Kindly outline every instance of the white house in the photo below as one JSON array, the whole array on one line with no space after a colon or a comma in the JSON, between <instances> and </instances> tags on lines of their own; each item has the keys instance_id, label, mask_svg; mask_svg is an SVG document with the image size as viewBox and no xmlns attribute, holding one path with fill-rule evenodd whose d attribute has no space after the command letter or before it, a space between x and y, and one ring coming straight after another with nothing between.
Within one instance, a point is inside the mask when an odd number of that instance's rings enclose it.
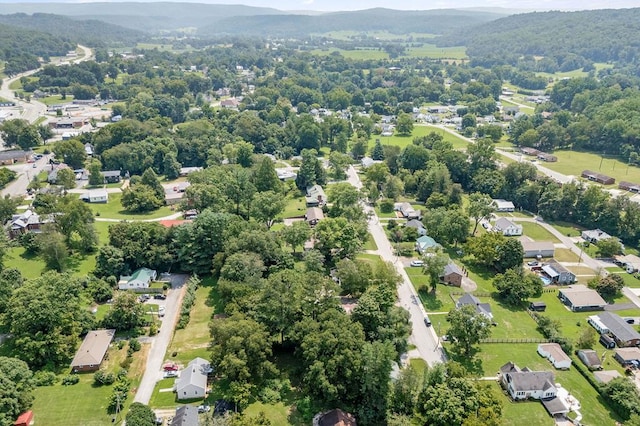
<instances>
[{"instance_id":1,"label":"white house","mask_svg":"<svg viewBox=\"0 0 640 426\"><path fill-rule=\"evenodd\" d=\"M566 370L570 368L572 362L570 357L563 351L559 344L555 343L544 343L538 345L537 352L542 356L546 358L553 364L556 369Z\"/></svg>"},{"instance_id":2,"label":"white house","mask_svg":"<svg viewBox=\"0 0 640 426\"><path fill-rule=\"evenodd\" d=\"M496 232L499 232L506 236L518 236L522 235L523 231L523 226L515 223L506 218L500 217L496 222L493 228Z\"/></svg>"},{"instance_id":3,"label":"white house","mask_svg":"<svg viewBox=\"0 0 640 426\"><path fill-rule=\"evenodd\" d=\"M175 382L176 400L183 400L205 398L206 396L208 374L212 371L209 361L201 358L195 358L189 363L185 369L181 371L180 376Z\"/></svg>"},{"instance_id":4,"label":"white house","mask_svg":"<svg viewBox=\"0 0 640 426\"><path fill-rule=\"evenodd\" d=\"M513 400L540 399L549 399L557 396L557 389L555 385L555 377L552 372L544 371L532 371L527 368L522 370L516 365L510 362L500 367L500 380L502 385L510 395Z\"/></svg>"},{"instance_id":5,"label":"white house","mask_svg":"<svg viewBox=\"0 0 640 426\"><path fill-rule=\"evenodd\" d=\"M394 208L395 211L400 211L403 216L404 217L408 219L419 219L420 217L420 212L416 211L411 205L411 204L407 202L402 202L404 203L395 203Z\"/></svg>"},{"instance_id":6,"label":"white house","mask_svg":"<svg viewBox=\"0 0 640 426\"><path fill-rule=\"evenodd\" d=\"M496 208L497 213L498 212L513 212L515 211L515 207L513 203L513 202L502 199L493 199L493 203Z\"/></svg>"},{"instance_id":7,"label":"white house","mask_svg":"<svg viewBox=\"0 0 640 426\"><path fill-rule=\"evenodd\" d=\"M155 280L157 276L157 271L146 268L140 268L134 272L131 276L121 276L117 287L121 290L149 288L151 282Z\"/></svg>"},{"instance_id":8,"label":"white house","mask_svg":"<svg viewBox=\"0 0 640 426\"><path fill-rule=\"evenodd\" d=\"M106 189L102 188L103 189L93 189L88 191L80 197L83 201L91 203L108 203L108 193Z\"/></svg>"}]
</instances>

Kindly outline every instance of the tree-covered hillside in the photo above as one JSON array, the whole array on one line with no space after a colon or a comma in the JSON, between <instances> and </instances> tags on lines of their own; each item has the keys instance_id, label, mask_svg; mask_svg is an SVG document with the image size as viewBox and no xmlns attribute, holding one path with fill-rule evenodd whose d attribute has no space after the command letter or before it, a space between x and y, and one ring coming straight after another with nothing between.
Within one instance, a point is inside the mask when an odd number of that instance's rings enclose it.
<instances>
[{"instance_id":1,"label":"tree-covered hillside","mask_svg":"<svg viewBox=\"0 0 640 426\"><path fill-rule=\"evenodd\" d=\"M551 72L571 70L586 66L590 68L592 63L612 61L635 66L640 53L640 8L633 9L582 11L578 12L538 12L510 16L496 21L453 33L439 39L437 44L444 46L467 45L467 53L477 65L490 66L501 64L519 65L530 70ZM534 59L533 56L545 57Z\"/></svg>"},{"instance_id":2,"label":"tree-covered hillside","mask_svg":"<svg viewBox=\"0 0 640 426\"><path fill-rule=\"evenodd\" d=\"M329 13L315 16L303 15L274 15L236 16L225 19L200 29L199 34L204 35L211 35L224 33L233 34L239 34L289 36L307 35L313 33L324 33L330 31L370 31L385 30L393 33L404 34L412 32L442 34L453 28L462 28L474 26L493 20L503 15L493 13L445 9L422 11L402 11L387 9L377 8L359 11Z\"/></svg>"},{"instance_id":3,"label":"tree-covered hillside","mask_svg":"<svg viewBox=\"0 0 640 426\"><path fill-rule=\"evenodd\" d=\"M37 13L30 15L20 13L8 15L0 15L0 23L22 28L40 31L60 37L68 38L76 42L94 47L118 44L131 45L143 39L145 35L142 32L95 20L78 20L59 15Z\"/></svg>"},{"instance_id":4,"label":"tree-covered hillside","mask_svg":"<svg viewBox=\"0 0 640 426\"><path fill-rule=\"evenodd\" d=\"M30 69L39 67L38 57L48 58L50 56L57 56L64 55L70 50L74 50L76 46L69 38L54 36L40 32L15 27L7 25L0 24L0 60L6 61L4 71L5 74L10 75Z\"/></svg>"}]
</instances>

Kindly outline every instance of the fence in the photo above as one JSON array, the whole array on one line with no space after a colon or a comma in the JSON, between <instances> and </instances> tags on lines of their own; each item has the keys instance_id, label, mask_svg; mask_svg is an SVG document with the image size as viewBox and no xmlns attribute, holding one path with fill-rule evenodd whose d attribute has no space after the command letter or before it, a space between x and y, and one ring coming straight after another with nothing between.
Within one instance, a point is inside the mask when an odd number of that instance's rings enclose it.
<instances>
[{"instance_id":1,"label":"fence","mask_svg":"<svg viewBox=\"0 0 640 426\"><path fill-rule=\"evenodd\" d=\"M481 339L479 343L510 343L514 344L525 343L551 343L551 340L538 338L523 338L519 339L499 338L491 338L487 339Z\"/></svg>"}]
</instances>

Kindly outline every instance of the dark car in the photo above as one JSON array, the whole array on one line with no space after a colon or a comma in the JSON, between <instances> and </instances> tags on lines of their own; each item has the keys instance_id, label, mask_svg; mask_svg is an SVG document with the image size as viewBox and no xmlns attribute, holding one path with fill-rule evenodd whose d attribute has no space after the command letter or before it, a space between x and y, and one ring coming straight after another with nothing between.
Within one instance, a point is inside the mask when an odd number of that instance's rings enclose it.
<instances>
[{"instance_id":1,"label":"dark car","mask_svg":"<svg viewBox=\"0 0 640 426\"><path fill-rule=\"evenodd\" d=\"M432 324L428 316L426 315L425 314L424 321L424 322L427 327L431 327Z\"/></svg>"},{"instance_id":2,"label":"dark car","mask_svg":"<svg viewBox=\"0 0 640 426\"><path fill-rule=\"evenodd\" d=\"M166 298L166 295L162 294L156 294L155 296L154 294L154 299L163 300L167 299Z\"/></svg>"}]
</instances>

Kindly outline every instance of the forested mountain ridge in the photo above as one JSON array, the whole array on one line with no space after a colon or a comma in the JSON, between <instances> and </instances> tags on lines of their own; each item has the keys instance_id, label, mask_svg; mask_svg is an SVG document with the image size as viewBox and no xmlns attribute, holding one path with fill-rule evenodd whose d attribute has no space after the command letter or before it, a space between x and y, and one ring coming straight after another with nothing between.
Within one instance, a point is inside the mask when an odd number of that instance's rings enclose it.
<instances>
[{"instance_id":1,"label":"forested mountain ridge","mask_svg":"<svg viewBox=\"0 0 640 426\"><path fill-rule=\"evenodd\" d=\"M614 9L572 12L538 12L515 15L499 19L493 22L460 31L456 30L436 40L439 46L465 45L474 64L484 66L504 64L516 65L534 71L554 72L571 70L586 66L590 68L593 62L606 62L610 61L633 65L640 54L640 8L632 9ZM532 56L543 56L542 60L535 60Z\"/></svg>"},{"instance_id":2,"label":"forested mountain ridge","mask_svg":"<svg viewBox=\"0 0 640 426\"><path fill-rule=\"evenodd\" d=\"M453 28L464 28L479 25L496 19L504 15L496 13L448 9L443 9L420 11L404 11L380 8L348 12L337 12L313 16L305 15L274 15L236 16L227 18L199 30L199 35L230 34L273 35L277 36L306 35L313 33L324 33L330 31L372 31L381 30L399 34L406 34L412 32L442 34Z\"/></svg>"},{"instance_id":3,"label":"forested mountain ridge","mask_svg":"<svg viewBox=\"0 0 640 426\"><path fill-rule=\"evenodd\" d=\"M36 13L29 15L22 13L7 15L0 15L0 24L4 24L27 29L45 32L54 36L71 39L76 42L93 47L99 47L116 44L132 45L145 38L145 34L139 31L95 20L79 20L59 15Z\"/></svg>"},{"instance_id":4,"label":"forested mountain ridge","mask_svg":"<svg viewBox=\"0 0 640 426\"><path fill-rule=\"evenodd\" d=\"M38 57L48 58L50 56L63 56L70 50L74 50L77 45L68 38L50 35L42 32L24 29L0 23L0 60L6 61L4 71L5 74L10 75L30 69L37 68L39 65Z\"/></svg>"}]
</instances>

